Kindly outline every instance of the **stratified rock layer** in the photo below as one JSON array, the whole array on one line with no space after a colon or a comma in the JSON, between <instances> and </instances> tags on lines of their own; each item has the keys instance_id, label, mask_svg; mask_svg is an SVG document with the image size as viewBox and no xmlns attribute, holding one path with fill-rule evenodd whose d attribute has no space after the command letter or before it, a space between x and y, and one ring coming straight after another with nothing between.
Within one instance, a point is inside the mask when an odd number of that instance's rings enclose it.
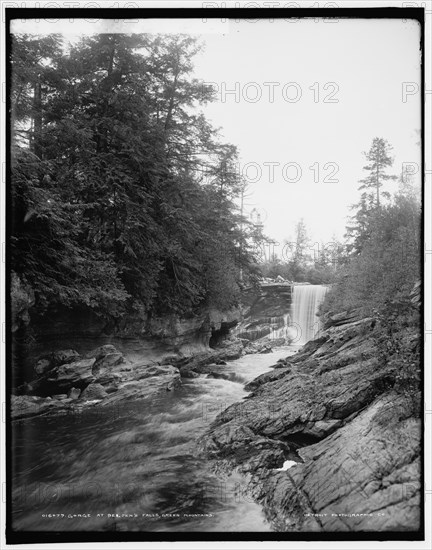
<instances>
[{"instance_id":1,"label":"stratified rock layer","mask_svg":"<svg viewBox=\"0 0 432 550\"><path fill-rule=\"evenodd\" d=\"M273 370L262 375L247 385L252 392L244 401L233 405L218 416L201 443L206 455L217 460L216 467L226 469L236 468L252 476L250 488L255 498L262 503L269 518L277 530L300 531L417 531L420 527L420 449L421 421L414 413L413 395L402 395L393 390L396 375L395 366L380 365L374 345L374 320L341 315L329 326L320 339L307 343L298 354L278 363ZM298 463L285 471L276 470L288 459Z\"/></svg>"},{"instance_id":2,"label":"stratified rock layer","mask_svg":"<svg viewBox=\"0 0 432 550\"><path fill-rule=\"evenodd\" d=\"M104 345L88 353L82 358L72 350L61 351L50 356L50 370L35 369L35 373L39 376L33 381L18 388L23 395L11 395L11 419L16 420L42 415L78 414L85 406L107 406L134 399L151 399L158 395L181 385L180 371L171 365L157 365L140 362L131 363L111 345ZM70 361L52 368L54 355L57 357L57 361ZM36 366L42 365L42 360L38 360Z\"/></svg>"}]
</instances>

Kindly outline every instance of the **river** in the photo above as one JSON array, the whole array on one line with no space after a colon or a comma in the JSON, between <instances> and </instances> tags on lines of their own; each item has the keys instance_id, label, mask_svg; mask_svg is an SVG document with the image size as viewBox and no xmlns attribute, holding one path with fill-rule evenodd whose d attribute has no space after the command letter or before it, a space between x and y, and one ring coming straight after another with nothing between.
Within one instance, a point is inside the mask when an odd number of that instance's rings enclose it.
<instances>
[{"instance_id":1,"label":"river","mask_svg":"<svg viewBox=\"0 0 432 550\"><path fill-rule=\"evenodd\" d=\"M184 379L182 386L152 401L140 400L125 402L113 408L97 407L77 413L53 417L39 417L15 423L13 431L13 528L17 530L64 531L141 531L145 532L170 531L271 531L271 526L266 520L261 507L247 494L245 478L235 473L226 478L213 472L212 463L197 454L197 441L219 412L247 395L243 385L266 371L279 359L295 352L299 346L284 346L262 355L248 355L228 363L223 372L231 375L231 380L208 378L204 375L194 379Z\"/></svg>"}]
</instances>

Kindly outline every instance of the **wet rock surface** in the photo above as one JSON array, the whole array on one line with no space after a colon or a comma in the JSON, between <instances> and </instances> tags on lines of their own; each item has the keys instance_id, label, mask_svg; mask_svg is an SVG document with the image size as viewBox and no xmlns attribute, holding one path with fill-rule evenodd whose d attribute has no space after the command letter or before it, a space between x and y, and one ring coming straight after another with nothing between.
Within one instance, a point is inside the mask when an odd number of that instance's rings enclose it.
<instances>
[{"instance_id":1,"label":"wet rock surface","mask_svg":"<svg viewBox=\"0 0 432 550\"><path fill-rule=\"evenodd\" d=\"M245 386L252 393L244 400L231 406L219 415L202 440L201 447L204 454L215 460L215 468L227 471L236 469L251 476L250 489L254 497L262 503L268 517L278 530L301 531L416 531L420 524L420 500L421 488L419 484L421 421L414 415L411 397L394 392L395 366L380 365L373 341L374 319L345 314L328 321L326 330L318 340L310 341L296 354L278 362L271 371L260 376ZM284 471L278 471L288 458L297 464Z\"/></svg>"},{"instance_id":2,"label":"wet rock surface","mask_svg":"<svg viewBox=\"0 0 432 550\"><path fill-rule=\"evenodd\" d=\"M12 394L11 399L11 417L13 420L18 419L24 419L48 413L54 413L64 408L61 401L54 399L50 397L44 398L36 396L23 395L17 396Z\"/></svg>"},{"instance_id":3,"label":"wet rock surface","mask_svg":"<svg viewBox=\"0 0 432 550\"><path fill-rule=\"evenodd\" d=\"M223 367L227 365L227 361L231 361L248 354L263 353L270 353L274 348L286 344L285 339L274 339L264 338L259 341L251 343L248 340L237 338L228 339L216 349L211 349L199 354L189 357L172 358L172 364L178 368L182 377L187 378L192 378L196 377L200 374L217 374L213 377L223 378Z\"/></svg>"},{"instance_id":4,"label":"wet rock surface","mask_svg":"<svg viewBox=\"0 0 432 550\"><path fill-rule=\"evenodd\" d=\"M80 396L80 399L89 400L104 399L108 395L104 388L101 384L91 383L83 390Z\"/></svg>"},{"instance_id":5,"label":"wet rock surface","mask_svg":"<svg viewBox=\"0 0 432 550\"><path fill-rule=\"evenodd\" d=\"M69 414L88 406L104 406L131 399L150 399L160 393L170 391L182 384L179 370L171 365L146 364L142 362L130 363L113 345L104 345L88 353L83 358L74 350L59 351L37 360L35 371L36 378L19 389L19 395L11 395L11 418L15 420L41 415ZM56 366L61 361L67 362Z\"/></svg>"},{"instance_id":6,"label":"wet rock surface","mask_svg":"<svg viewBox=\"0 0 432 550\"><path fill-rule=\"evenodd\" d=\"M41 389L51 393L53 389L67 391L73 387L84 388L95 380L92 370L96 360L94 359L85 359L62 365L47 373L46 379L38 379L39 384L38 385Z\"/></svg>"},{"instance_id":7,"label":"wet rock surface","mask_svg":"<svg viewBox=\"0 0 432 550\"><path fill-rule=\"evenodd\" d=\"M233 373L225 372L228 361L234 360L248 353L266 353L285 341L264 339L252 344L246 340L233 337L220 342L217 349L210 349L191 356L169 355L159 362L130 361L111 344L102 345L86 353L82 356L72 349L58 351L44 355L36 361L34 370L35 378L31 381L18 388L12 400L12 419L26 418L42 414L58 414L86 406L106 406L130 399L149 399L161 393L172 390L181 385L181 378L195 378L202 376L238 381Z\"/></svg>"},{"instance_id":8,"label":"wet rock surface","mask_svg":"<svg viewBox=\"0 0 432 550\"><path fill-rule=\"evenodd\" d=\"M304 463L296 465L285 472L268 472L265 481L266 493L264 497L269 505L269 513L290 529L298 529L314 531L357 531L361 530L392 531L416 530L419 526L420 502L420 421L412 418L398 418L397 411L401 413L406 410L403 400L393 393L378 399L350 422L318 443L303 448L298 451Z\"/></svg>"},{"instance_id":9,"label":"wet rock surface","mask_svg":"<svg viewBox=\"0 0 432 550\"><path fill-rule=\"evenodd\" d=\"M254 288L246 289L243 294L244 308L244 317L242 322L238 328L238 336L253 342L269 335L276 329L284 326L284 316L289 309L292 301L292 284L285 282L275 282L268 284L261 284L260 288Z\"/></svg>"}]
</instances>

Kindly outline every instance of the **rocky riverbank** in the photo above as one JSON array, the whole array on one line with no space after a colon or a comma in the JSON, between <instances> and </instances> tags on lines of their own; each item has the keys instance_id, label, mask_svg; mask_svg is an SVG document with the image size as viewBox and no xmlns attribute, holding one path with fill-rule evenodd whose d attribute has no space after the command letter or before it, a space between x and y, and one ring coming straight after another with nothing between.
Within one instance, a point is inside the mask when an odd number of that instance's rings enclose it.
<instances>
[{"instance_id":1,"label":"rocky riverbank","mask_svg":"<svg viewBox=\"0 0 432 550\"><path fill-rule=\"evenodd\" d=\"M208 349L203 352L187 356L180 354L165 357L159 361L142 360L138 361L130 360L113 345L107 344L83 354L71 349L57 351L42 355L33 366L34 378L17 388L11 398L11 415L13 420L29 418L40 415L55 415L79 413L83 409L88 407L117 405L126 400L135 399L151 399L164 392L169 391L181 385L181 379L202 376L224 378L223 370L226 362L251 353L266 353L283 341L266 339L253 343L233 337L221 343L218 349Z\"/></svg>"},{"instance_id":2,"label":"rocky riverbank","mask_svg":"<svg viewBox=\"0 0 432 550\"><path fill-rule=\"evenodd\" d=\"M361 318L355 314L341 314L328 320L326 329L320 338L305 345L300 352L274 365L273 370L260 376L245 387L252 391L244 401L234 404L219 415L201 442L202 450L207 456L216 460L215 467L228 472L235 468L251 476L250 492L263 506L269 519L277 530L300 531L417 531L420 526L421 421L416 410L416 396L395 390L395 383L404 365L393 362L383 365L376 350L376 321L371 318ZM418 346L418 334L407 330L403 337L407 346Z\"/></svg>"},{"instance_id":3,"label":"rocky riverbank","mask_svg":"<svg viewBox=\"0 0 432 550\"><path fill-rule=\"evenodd\" d=\"M170 365L160 365L129 362L113 345L104 345L84 355L80 355L74 350L62 350L45 355L38 360L34 368L36 376L33 380L18 388L11 399L11 411L12 419L21 419L41 415L78 413L84 408L88 407L112 405L127 399L148 398L181 385L179 370Z\"/></svg>"}]
</instances>

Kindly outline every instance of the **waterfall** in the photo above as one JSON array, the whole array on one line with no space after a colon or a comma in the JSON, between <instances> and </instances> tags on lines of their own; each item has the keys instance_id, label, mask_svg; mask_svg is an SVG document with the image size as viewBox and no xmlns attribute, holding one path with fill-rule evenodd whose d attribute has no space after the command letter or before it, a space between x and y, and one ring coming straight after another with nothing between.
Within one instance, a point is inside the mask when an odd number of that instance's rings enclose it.
<instances>
[{"instance_id":1,"label":"waterfall","mask_svg":"<svg viewBox=\"0 0 432 550\"><path fill-rule=\"evenodd\" d=\"M319 319L316 314L319 306L323 300L328 288L320 285L295 285L293 288L293 295L291 307L291 318L290 331L295 333L292 343L299 344L304 344L310 340L318 337L322 327Z\"/></svg>"}]
</instances>

